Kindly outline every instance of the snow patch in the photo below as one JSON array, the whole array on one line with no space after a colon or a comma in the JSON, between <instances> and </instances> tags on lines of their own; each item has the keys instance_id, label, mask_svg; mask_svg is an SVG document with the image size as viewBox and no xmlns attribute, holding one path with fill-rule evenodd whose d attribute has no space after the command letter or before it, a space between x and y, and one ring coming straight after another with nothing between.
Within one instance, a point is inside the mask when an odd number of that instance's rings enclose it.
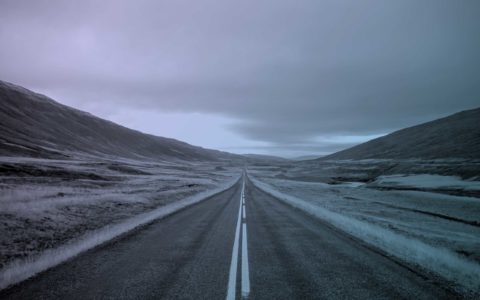
<instances>
[{"instance_id":1,"label":"snow patch","mask_svg":"<svg viewBox=\"0 0 480 300\"><path fill-rule=\"evenodd\" d=\"M363 182L342 182L344 183L336 184L337 187L356 188L361 187L365 185L365 183Z\"/></svg>"}]
</instances>

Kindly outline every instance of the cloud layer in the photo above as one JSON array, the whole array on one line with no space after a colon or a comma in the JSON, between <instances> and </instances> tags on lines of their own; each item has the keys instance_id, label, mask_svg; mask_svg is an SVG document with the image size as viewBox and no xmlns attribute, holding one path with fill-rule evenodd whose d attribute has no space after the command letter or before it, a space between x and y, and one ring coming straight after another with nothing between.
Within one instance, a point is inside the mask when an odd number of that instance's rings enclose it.
<instances>
[{"instance_id":1,"label":"cloud layer","mask_svg":"<svg viewBox=\"0 0 480 300\"><path fill-rule=\"evenodd\" d=\"M346 144L325 142L320 139L338 136L367 136L383 133L480 105L480 40L478 36L480 3L476 1L307 1L93 1L7 1L0 3L0 78L60 96L72 106L124 110L141 107L146 110L163 112L214 114L236 120L225 129L247 141L263 142L278 148L328 149L323 152L336 150Z\"/></svg>"}]
</instances>

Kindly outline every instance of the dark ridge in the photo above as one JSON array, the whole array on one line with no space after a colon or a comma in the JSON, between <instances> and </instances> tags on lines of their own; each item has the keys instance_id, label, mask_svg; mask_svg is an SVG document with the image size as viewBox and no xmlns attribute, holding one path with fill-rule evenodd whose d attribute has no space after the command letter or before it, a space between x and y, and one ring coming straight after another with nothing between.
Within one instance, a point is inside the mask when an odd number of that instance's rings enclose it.
<instances>
[{"instance_id":1,"label":"dark ridge","mask_svg":"<svg viewBox=\"0 0 480 300\"><path fill-rule=\"evenodd\" d=\"M65 158L77 154L84 154L96 156L110 156L137 159L203 161L236 160L243 159L242 156L195 146L173 139L151 135L127 128L76 109L61 104L45 96L6 82L0 81L0 155L7 156L20 156L54 158Z\"/></svg>"},{"instance_id":2,"label":"dark ridge","mask_svg":"<svg viewBox=\"0 0 480 300\"><path fill-rule=\"evenodd\" d=\"M460 112L447 117L400 130L387 135L330 155L323 157L317 160L376 159L440 159L445 158L452 159L456 158L463 159L480 159L480 108Z\"/></svg>"}]
</instances>

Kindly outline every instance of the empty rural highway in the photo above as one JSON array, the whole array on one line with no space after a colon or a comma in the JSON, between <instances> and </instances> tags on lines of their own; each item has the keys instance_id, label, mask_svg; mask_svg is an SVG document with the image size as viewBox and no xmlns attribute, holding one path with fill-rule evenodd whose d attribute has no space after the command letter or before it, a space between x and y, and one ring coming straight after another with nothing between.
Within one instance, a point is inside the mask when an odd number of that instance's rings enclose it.
<instances>
[{"instance_id":1,"label":"empty rural highway","mask_svg":"<svg viewBox=\"0 0 480 300\"><path fill-rule=\"evenodd\" d=\"M443 288L441 283L381 253L313 218L283 203L258 189L245 177L235 186L215 196L134 231L103 246L98 247L26 281L0 292L0 299L239 299L243 298L254 299L450 299L458 297L450 291Z\"/></svg>"}]
</instances>

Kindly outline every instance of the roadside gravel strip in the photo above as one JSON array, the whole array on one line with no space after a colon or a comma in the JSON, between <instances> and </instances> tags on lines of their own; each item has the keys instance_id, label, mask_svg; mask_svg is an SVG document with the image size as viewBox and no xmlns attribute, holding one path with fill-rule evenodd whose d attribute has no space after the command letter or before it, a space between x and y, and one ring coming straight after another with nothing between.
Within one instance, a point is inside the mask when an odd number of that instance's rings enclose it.
<instances>
[{"instance_id":1,"label":"roadside gravel strip","mask_svg":"<svg viewBox=\"0 0 480 300\"><path fill-rule=\"evenodd\" d=\"M382 227L337 213L295 197L279 192L269 185L249 175L248 178L258 188L276 198L315 217L323 220L331 224L339 229L352 235L404 261L410 262L439 275L444 278L456 284L456 287L469 294L480 295L480 265L447 249L432 246L421 241L404 236Z\"/></svg>"},{"instance_id":2,"label":"roadside gravel strip","mask_svg":"<svg viewBox=\"0 0 480 300\"><path fill-rule=\"evenodd\" d=\"M227 183L223 186L216 189L199 193L181 200L131 218L119 224L104 227L86 234L74 242L46 251L38 256L21 261L15 261L4 268L0 271L0 290L27 279L39 273L62 263L79 254L109 241L140 226L145 225L155 220L165 217L182 209L204 200L222 192L232 187L239 181L241 177Z\"/></svg>"}]
</instances>

